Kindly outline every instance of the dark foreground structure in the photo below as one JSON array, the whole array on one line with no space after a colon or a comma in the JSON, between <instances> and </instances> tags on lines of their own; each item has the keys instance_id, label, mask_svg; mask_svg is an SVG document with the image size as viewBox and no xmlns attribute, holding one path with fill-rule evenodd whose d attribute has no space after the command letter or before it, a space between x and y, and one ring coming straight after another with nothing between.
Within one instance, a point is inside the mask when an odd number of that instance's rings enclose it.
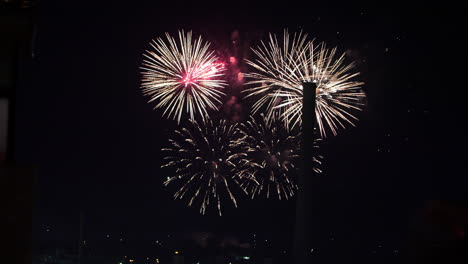
<instances>
[{"instance_id":1,"label":"dark foreground structure","mask_svg":"<svg viewBox=\"0 0 468 264\"><path fill-rule=\"evenodd\" d=\"M302 162L298 182L299 188L297 197L296 212L296 222L293 254L294 264L304 264L312 262L314 243L314 238L317 234L311 222L314 212L316 213L314 204L318 202L314 197L315 190L318 186L316 184L317 180L315 176L313 159L314 155L314 141L315 137L314 132L315 123L316 83L304 82L303 87L302 129L301 156Z\"/></svg>"},{"instance_id":2,"label":"dark foreground structure","mask_svg":"<svg viewBox=\"0 0 468 264\"><path fill-rule=\"evenodd\" d=\"M30 79L30 64L33 55L32 50L35 20L35 1L26 1L13 0L9 1L0 1L0 122L0 208L2 208L2 217L4 221L1 226L2 239L5 245L2 249L2 263L31 264L31 240L34 175L34 169L26 164L17 164L15 154L15 130L18 113L17 93L21 87L26 87Z\"/></svg>"}]
</instances>

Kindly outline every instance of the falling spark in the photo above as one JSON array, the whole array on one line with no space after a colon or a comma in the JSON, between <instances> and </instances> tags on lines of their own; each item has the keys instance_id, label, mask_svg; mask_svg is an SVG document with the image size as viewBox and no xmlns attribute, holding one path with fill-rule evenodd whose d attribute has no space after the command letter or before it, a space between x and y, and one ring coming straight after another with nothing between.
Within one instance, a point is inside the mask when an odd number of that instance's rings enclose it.
<instances>
[{"instance_id":1,"label":"falling spark","mask_svg":"<svg viewBox=\"0 0 468 264\"><path fill-rule=\"evenodd\" d=\"M179 199L188 198L188 206L191 206L201 201L200 213L205 214L207 207L211 204L216 204L220 216L221 214L221 208L222 196L227 194L231 202L237 207L237 201L235 197L233 188L237 188L240 190L238 177L236 177L235 172L238 161L244 154L238 151L239 143L238 139L241 135L237 125L229 125L226 120L218 121L208 121L201 125L195 121L190 122L191 126L190 129L184 128L180 130L176 130L171 139L169 139L170 146L161 150L165 153L163 168L167 167L176 172L164 182L165 186L173 182L178 182L180 186L178 190L174 195L174 199Z\"/></svg>"},{"instance_id":2,"label":"falling spark","mask_svg":"<svg viewBox=\"0 0 468 264\"><path fill-rule=\"evenodd\" d=\"M142 88L145 95L150 97L149 102L157 101L155 108L164 108L163 115L175 120L179 123L184 112L189 114L189 118L194 120L196 116L200 116L204 122L207 120L209 109L216 110L221 103L220 98L225 94L220 89L227 84L220 78L225 70L224 64L219 62L213 51L209 50L209 43L203 41L201 37L193 40L191 31L186 34L183 31L179 31L179 41L177 41L166 32L166 41L160 38L153 40L151 44L153 50L147 50L144 54L144 59L142 68Z\"/></svg>"},{"instance_id":3,"label":"falling spark","mask_svg":"<svg viewBox=\"0 0 468 264\"><path fill-rule=\"evenodd\" d=\"M239 139L239 144L243 146L242 152L246 154L241 157L238 168L238 174L241 180L241 186L252 198L265 194L267 198L276 193L279 199L288 199L293 196L297 188L296 181L297 173L297 169L295 165L299 162L300 150L300 133L289 130L285 127L284 123L277 119L272 122L265 117L262 113L258 121L254 118L250 116L250 120L240 126L241 133L245 136ZM314 158L314 172L321 173L319 166L323 157L317 154ZM314 146L317 152L319 138Z\"/></svg>"},{"instance_id":4,"label":"falling spark","mask_svg":"<svg viewBox=\"0 0 468 264\"><path fill-rule=\"evenodd\" d=\"M321 136L325 137L329 129L335 136L340 127L344 128L346 123L353 125L358 118L353 115L352 110L361 110L365 96L361 88L364 83L352 80L360 74L353 71L355 63L345 64L345 53L338 57L336 48L328 49L324 43L316 45L312 41L308 41L306 34L298 33L291 37L285 30L282 44L278 42L277 36L270 34L269 43L262 42L261 46L251 49L258 58L254 61L247 60L248 64L255 68L257 72L244 74L250 80L247 84L252 86L245 90L247 97L259 95L260 99L253 105L253 113L266 110L267 118L271 119L276 112L280 113L281 118L289 128L293 128L301 124L303 88L302 83L307 82L316 82L316 120Z\"/></svg>"}]
</instances>

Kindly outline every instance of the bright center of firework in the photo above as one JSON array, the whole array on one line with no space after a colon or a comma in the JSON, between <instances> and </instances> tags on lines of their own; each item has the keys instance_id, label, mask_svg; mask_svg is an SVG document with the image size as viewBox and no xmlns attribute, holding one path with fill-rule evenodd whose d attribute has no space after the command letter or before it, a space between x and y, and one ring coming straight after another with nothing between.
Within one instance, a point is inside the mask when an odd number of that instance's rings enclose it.
<instances>
[{"instance_id":1,"label":"bright center of firework","mask_svg":"<svg viewBox=\"0 0 468 264\"><path fill-rule=\"evenodd\" d=\"M279 160L278 159L276 155L272 155L271 157L271 161L275 163Z\"/></svg>"},{"instance_id":2,"label":"bright center of firework","mask_svg":"<svg viewBox=\"0 0 468 264\"><path fill-rule=\"evenodd\" d=\"M185 78L182 79L182 81L185 85L185 86L194 84L195 83L195 79L190 75L186 75Z\"/></svg>"},{"instance_id":3,"label":"bright center of firework","mask_svg":"<svg viewBox=\"0 0 468 264\"><path fill-rule=\"evenodd\" d=\"M269 155L267 159L266 160L265 168L267 168L271 170L276 168L280 166L279 163L279 157L277 155L273 154L274 155Z\"/></svg>"},{"instance_id":4,"label":"bright center of firework","mask_svg":"<svg viewBox=\"0 0 468 264\"><path fill-rule=\"evenodd\" d=\"M208 80L220 72L224 66L222 63L208 63L193 69L189 69L186 74L181 80L181 81L185 86L192 85L198 83L198 81Z\"/></svg>"}]
</instances>

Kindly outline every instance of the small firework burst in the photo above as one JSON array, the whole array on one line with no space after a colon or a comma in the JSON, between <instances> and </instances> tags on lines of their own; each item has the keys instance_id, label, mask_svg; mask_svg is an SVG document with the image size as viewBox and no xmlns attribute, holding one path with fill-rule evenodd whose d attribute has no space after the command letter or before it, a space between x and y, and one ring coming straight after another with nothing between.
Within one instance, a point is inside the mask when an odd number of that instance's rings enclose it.
<instances>
[{"instance_id":1,"label":"small firework burst","mask_svg":"<svg viewBox=\"0 0 468 264\"><path fill-rule=\"evenodd\" d=\"M297 172L296 164L300 162L300 133L287 129L284 124L273 117L273 121L267 118L262 114L258 121L252 117L245 124L241 124L240 130L243 135L240 143L243 147L242 152L246 154L241 157L238 168L238 174L241 181L241 186L252 198L265 194L267 198L276 193L279 199L288 199L293 196L297 188L296 182ZM322 156L317 154L314 158L314 172L321 173L320 167ZM319 138L316 142L315 147L318 148Z\"/></svg>"},{"instance_id":2,"label":"small firework burst","mask_svg":"<svg viewBox=\"0 0 468 264\"><path fill-rule=\"evenodd\" d=\"M173 182L178 182L180 187L174 195L174 199L179 199L188 198L188 207L196 203L201 203L200 210L200 214L205 214L207 207L211 204L216 204L220 216L221 214L222 195L227 195L236 208L237 202L235 197L233 188L239 188L239 182L234 173L239 159L243 154L237 151L240 136L242 136L237 128L237 125L230 125L225 120L221 121L209 121L201 125L194 121L191 121L190 129L184 128L175 131L173 137L169 139L170 147L162 149L165 154L164 163L161 168L167 167L172 169L174 176L168 177L164 184L167 185Z\"/></svg>"},{"instance_id":3,"label":"small firework burst","mask_svg":"<svg viewBox=\"0 0 468 264\"><path fill-rule=\"evenodd\" d=\"M265 106L267 110L267 117L270 118L278 111L288 127L293 128L301 123L303 88L302 83L307 82L316 82L316 118L321 137L325 137L329 129L335 136L339 127L344 128L346 123L353 125L357 118L353 115L352 110L361 110L365 96L361 88L363 83L353 80L359 73L353 72L354 64L345 64L345 53L340 56L336 56L336 48L327 49L324 43L316 45L311 41L307 41L307 35L301 33L290 36L285 30L282 46L275 35L270 34L269 44L262 43L260 47L251 49L258 58L254 61L247 60L247 63L256 69L258 73L251 73L244 75L251 80L246 84L253 85L246 90L248 96L261 95L261 98L253 105L253 112L257 112Z\"/></svg>"},{"instance_id":4,"label":"small firework burst","mask_svg":"<svg viewBox=\"0 0 468 264\"><path fill-rule=\"evenodd\" d=\"M142 88L145 95L150 96L149 102L158 101L155 108L164 108L163 115L178 121L179 124L184 112L189 114L190 119L194 120L197 113L204 122L208 115L208 110L212 109L216 110L221 103L220 99L224 94L220 89L227 84L221 78L225 69L224 64L219 62L213 51L209 50L210 43L203 41L201 37L193 40L191 31L186 34L182 31L179 31L179 40L178 42L166 32L167 42L160 38L152 41L151 45L153 49L145 52L142 70Z\"/></svg>"}]
</instances>

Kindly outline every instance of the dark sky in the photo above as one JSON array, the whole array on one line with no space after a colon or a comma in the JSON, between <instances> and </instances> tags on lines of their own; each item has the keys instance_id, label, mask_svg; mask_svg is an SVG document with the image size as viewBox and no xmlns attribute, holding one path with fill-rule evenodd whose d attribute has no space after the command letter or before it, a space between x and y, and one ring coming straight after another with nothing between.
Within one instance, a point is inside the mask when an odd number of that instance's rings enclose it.
<instances>
[{"instance_id":1,"label":"dark sky","mask_svg":"<svg viewBox=\"0 0 468 264\"><path fill-rule=\"evenodd\" d=\"M269 32L281 33L284 27L294 31L303 30L315 38L348 52L358 64L368 97L368 104L356 128L350 128L326 140L323 149L326 160L323 169L319 216L316 221L323 233L335 237L342 250L369 250L378 243L392 244L392 248L402 247L412 230L418 214L429 200L464 199L463 186L467 183L464 171L465 141L463 90L466 86L461 62L466 57L462 40L462 18L465 10L448 3L413 5L388 1L377 6L331 3L325 5L311 1L303 4L286 1L281 4L230 1L207 4L169 1L139 1L90 3L82 1L57 2L41 1L38 12L37 35L34 49L35 57L31 64L33 85L18 88L17 155L18 162L35 166L38 176L37 195L34 221L35 237L39 240L48 238L43 229L50 228L57 233L52 237L75 240L79 210L85 211L89 233L98 234L124 232L150 236L156 232L195 231L286 233L291 232L294 221L294 202L242 200L238 209L227 209L220 219L214 210L201 217L196 210L171 199L172 194L161 186L165 177L160 170L160 150L171 130L175 128L174 122L161 119L161 111L153 111L140 91L140 66L143 52L151 39L179 29L193 30L218 47L229 47L231 33L238 29L243 44L255 44Z\"/></svg>"}]
</instances>

